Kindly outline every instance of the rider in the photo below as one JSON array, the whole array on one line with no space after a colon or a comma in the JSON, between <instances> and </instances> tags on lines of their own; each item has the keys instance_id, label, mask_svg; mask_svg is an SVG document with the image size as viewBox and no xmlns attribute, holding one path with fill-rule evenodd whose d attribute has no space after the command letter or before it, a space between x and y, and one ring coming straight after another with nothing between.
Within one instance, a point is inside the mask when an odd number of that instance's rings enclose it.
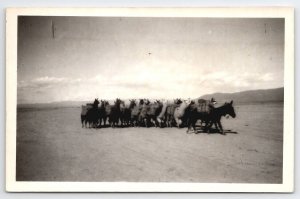
<instances>
[{"instance_id":1,"label":"rider","mask_svg":"<svg viewBox=\"0 0 300 199\"><path fill-rule=\"evenodd\" d=\"M212 97L209 103L209 112L212 113L215 108L215 106L217 103L215 99L213 98Z\"/></svg>"}]
</instances>

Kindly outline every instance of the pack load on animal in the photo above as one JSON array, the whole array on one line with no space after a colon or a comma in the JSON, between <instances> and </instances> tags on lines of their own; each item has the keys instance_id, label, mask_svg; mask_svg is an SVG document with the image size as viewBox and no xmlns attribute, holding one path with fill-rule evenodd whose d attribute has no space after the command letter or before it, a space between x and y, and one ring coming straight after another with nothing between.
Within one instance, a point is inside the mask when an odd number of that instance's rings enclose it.
<instances>
[{"instance_id":1,"label":"pack load on animal","mask_svg":"<svg viewBox=\"0 0 300 199\"><path fill-rule=\"evenodd\" d=\"M199 99L198 102L197 111L200 112L207 113L211 110L208 109L210 109L209 107L210 101L208 100L203 99Z\"/></svg>"},{"instance_id":2,"label":"pack load on animal","mask_svg":"<svg viewBox=\"0 0 300 199\"><path fill-rule=\"evenodd\" d=\"M82 127L97 128L106 127L106 123L113 128L118 127L171 127L175 126L179 128L188 127L187 133L191 130L195 131L196 124L197 120L201 122L200 127L206 131L210 129L213 124L218 128L223 132L222 126L220 121L222 116L231 115L234 119L235 115L232 101L221 106L215 107L216 102L213 97L211 100L200 99L196 100L187 99L187 100L178 98L173 100L158 100L140 99L122 100L118 98L114 101L100 100L96 98L93 103L88 103L81 106L81 119Z\"/></svg>"}]
</instances>

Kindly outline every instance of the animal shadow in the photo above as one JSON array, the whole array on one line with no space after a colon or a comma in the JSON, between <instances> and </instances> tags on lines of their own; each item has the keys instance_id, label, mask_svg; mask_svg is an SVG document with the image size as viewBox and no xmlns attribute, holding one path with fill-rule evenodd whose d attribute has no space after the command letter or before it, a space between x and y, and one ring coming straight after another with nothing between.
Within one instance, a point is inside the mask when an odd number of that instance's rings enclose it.
<instances>
[{"instance_id":1,"label":"animal shadow","mask_svg":"<svg viewBox=\"0 0 300 199\"><path fill-rule=\"evenodd\" d=\"M219 130L214 128L210 129L210 131L205 131L204 129L200 128L201 129L196 129L195 132L195 134L205 133L208 134L222 134ZM224 130L223 133L224 131L224 135L229 134L238 134L238 132L230 130Z\"/></svg>"}]
</instances>

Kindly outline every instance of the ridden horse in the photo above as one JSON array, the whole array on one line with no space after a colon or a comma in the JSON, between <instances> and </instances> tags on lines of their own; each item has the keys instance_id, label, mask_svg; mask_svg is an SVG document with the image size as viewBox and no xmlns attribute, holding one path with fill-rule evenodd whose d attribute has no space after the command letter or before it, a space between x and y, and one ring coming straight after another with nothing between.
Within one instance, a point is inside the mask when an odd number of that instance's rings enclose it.
<instances>
[{"instance_id":1,"label":"ridden horse","mask_svg":"<svg viewBox=\"0 0 300 199\"><path fill-rule=\"evenodd\" d=\"M138 124L139 115L143 105L144 105L144 100L142 99L140 99L138 106L135 102L135 100L131 101L132 102L131 105L132 109L131 107L131 125L133 126L137 126Z\"/></svg>"},{"instance_id":2,"label":"ridden horse","mask_svg":"<svg viewBox=\"0 0 300 199\"><path fill-rule=\"evenodd\" d=\"M109 118L111 127L115 128L114 127L119 123L120 115L121 117L120 105L122 102L122 100L118 99L120 98L117 98L114 104L111 108L111 112Z\"/></svg>"},{"instance_id":3,"label":"ridden horse","mask_svg":"<svg viewBox=\"0 0 300 199\"><path fill-rule=\"evenodd\" d=\"M88 110L86 114L85 126L87 126L87 123L89 123L89 127L96 127L99 119L99 114L98 107L99 101L97 97L94 101L94 102L91 109Z\"/></svg>"},{"instance_id":4,"label":"ridden horse","mask_svg":"<svg viewBox=\"0 0 300 199\"><path fill-rule=\"evenodd\" d=\"M159 100L157 100L153 103L151 103L149 108L147 112L147 121L148 125L150 123L154 124L155 127L157 127L157 122L158 124L157 117L160 113L162 109L163 105Z\"/></svg>"},{"instance_id":5,"label":"ridden horse","mask_svg":"<svg viewBox=\"0 0 300 199\"><path fill-rule=\"evenodd\" d=\"M191 102L190 100L186 101L185 99L180 105L179 107L175 108L174 113L174 117L177 127L179 128L180 126L186 118L186 111L188 107Z\"/></svg>"},{"instance_id":6,"label":"ridden horse","mask_svg":"<svg viewBox=\"0 0 300 199\"><path fill-rule=\"evenodd\" d=\"M215 108L209 112L200 112L194 109L194 111L189 113L188 128L187 133L189 132L190 128L194 128L192 129L195 130L195 124L197 121L199 119L206 122L206 124L204 130L205 131L209 131L213 124L214 124L217 130L224 134L223 128L221 122L221 117L226 115L230 115L233 118L237 117L233 106L233 101L229 102L231 103L226 103L220 107L216 108Z\"/></svg>"}]
</instances>

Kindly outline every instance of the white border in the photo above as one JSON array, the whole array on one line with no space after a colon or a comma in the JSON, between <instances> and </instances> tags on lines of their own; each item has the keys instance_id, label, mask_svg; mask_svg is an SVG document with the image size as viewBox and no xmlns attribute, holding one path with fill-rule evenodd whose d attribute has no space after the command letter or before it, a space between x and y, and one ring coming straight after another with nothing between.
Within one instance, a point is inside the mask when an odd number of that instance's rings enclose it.
<instances>
[{"instance_id":1,"label":"white border","mask_svg":"<svg viewBox=\"0 0 300 199\"><path fill-rule=\"evenodd\" d=\"M292 192L294 189L294 9L286 7L260 7L258 8L249 7L245 8L8 8L6 15L6 120L6 190L14 192ZM285 18L284 75L284 126L283 149L283 184L264 184L220 183L139 183L117 182L21 182L15 180L16 168L16 112L17 80L17 17L20 15L53 16L116 16L139 17L204 17L263 18Z\"/></svg>"}]
</instances>

